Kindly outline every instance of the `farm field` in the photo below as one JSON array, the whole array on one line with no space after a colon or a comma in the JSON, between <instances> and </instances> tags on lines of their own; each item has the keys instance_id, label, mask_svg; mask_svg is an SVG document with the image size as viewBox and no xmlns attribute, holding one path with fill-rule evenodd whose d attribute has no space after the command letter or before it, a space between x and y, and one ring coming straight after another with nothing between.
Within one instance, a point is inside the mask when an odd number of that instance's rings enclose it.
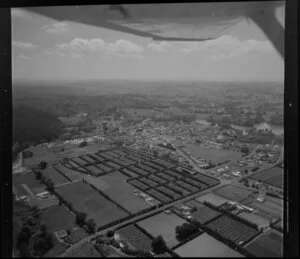
<instances>
[{"instance_id":1,"label":"farm field","mask_svg":"<svg viewBox=\"0 0 300 259\"><path fill-rule=\"evenodd\" d=\"M34 197L27 201L28 205L31 206L35 206L42 210L52 206L57 205L60 203L55 195L50 195L46 198L36 197Z\"/></svg>"},{"instance_id":2,"label":"farm field","mask_svg":"<svg viewBox=\"0 0 300 259\"><path fill-rule=\"evenodd\" d=\"M244 212L242 212L238 214L238 216L252 223L257 225L258 226L262 226L267 225L269 224L269 220L265 218L254 213Z\"/></svg>"},{"instance_id":3,"label":"farm field","mask_svg":"<svg viewBox=\"0 0 300 259\"><path fill-rule=\"evenodd\" d=\"M55 169L51 166L48 166L46 169L42 170L41 171L45 177L49 178L53 181L54 185L61 184L63 184L68 182L70 181Z\"/></svg>"},{"instance_id":4,"label":"farm field","mask_svg":"<svg viewBox=\"0 0 300 259\"><path fill-rule=\"evenodd\" d=\"M193 213L192 214L193 219L194 219L201 223L202 224L204 224L213 219L221 215L221 213L208 207L197 201L193 200L189 201L184 204L192 208L195 207L197 208L197 211Z\"/></svg>"},{"instance_id":5,"label":"farm field","mask_svg":"<svg viewBox=\"0 0 300 259\"><path fill-rule=\"evenodd\" d=\"M220 206L229 200L227 199L226 199L213 193L210 193L206 194L195 199L200 202L204 202L205 201L210 203L215 206L219 207Z\"/></svg>"},{"instance_id":6,"label":"farm field","mask_svg":"<svg viewBox=\"0 0 300 259\"><path fill-rule=\"evenodd\" d=\"M129 178L121 173L116 171L97 178L86 176L85 179L96 187L102 191L107 195L113 200L132 213L135 213L147 208L152 207L146 203L144 199L134 195L134 190L137 189L125 181Z\"/></svg>"},{"instance_id":7,"label":"farm field","mask_svg":"<svg viewBox=\"0 0 300 259\"><path fill-rule=\"evenodd\" d=\"M247 198L247 202L244 204L246 205L253 208L263 212L275 218L282 218L283 216L283 200L271 197L267 196L269 197L264 197L266 198L264 202L262 203L254 199L251 201L250 202ZM243 200L242 203L244 203Z\"/></svg>"},{"instance_id":8,"label":"farm field","mask_svg":"<svg viewBox=\"0 0 300 259\"><path fill-rule=\"evenodd\" d=\"M103 226L117 220L127 216L128 214L124 211L119 208L114 204L101 195L99 193L86 183L80 182L73 183L63 186L57 188L58 192L68 201L72 203L74 208L78 211L87 213L87 218L92 218L96 221L97 227Z\"/></svg>"},{"instance_id":9,"label":"farm field","mask_svg":"<svg viewBox=\"0 0 300 259\"><path fill-rule=\"evenodd\" d=\"M238 186L232 185L226 185L224 186L223 186L214 191L214 193L218 195L226 198L233 201L239 202L245 199L250 196L253 192L254 191L250 190Z\"/></svg>"},{"instance_id":10,"label":"farm field","mask_svg":"<svg viewBox=\"0 0 300 259\"><path fill-rule=\"evenodd\" d=\"M262 234L257 238L252 241L247 245L245 247L246 250L252 254L257 257L282 257L283 255L283 235L279 232L275 230L269 230L269 231L263 234Z\"/></svg>"},{"instance_id":11,"label":"farm field","mask_svg":"<svg viewBox=\"0 0 300 259\"><path fill-rule=\"evenodd\" d=\"M219 149L202 147L201 145L195 144L186 144L186 150L191 153L192 156L196 158L201 158L210 161L210 160L216 163L223 163L229 160L232 160L240 158L242 154L241 153L232 151Z\"/></svg>"},{"instance_id":12,"label":"farm field","mask_svg":"<svg viewBox=\"0 0 300 259\"><path fill-rule=\"evenodd\" d=\"M117 229L117 233L123 238L132 246L137 249L141 249L143 250L150 251L152 250L151 243L152 242L151 238L146 235L139 229L135 226L134 225L130 225L118 230Z\"/></svg>"},{"instance_id":13,"label":"farm field","mask_svg":"<svg viewBox=\"0 0 300 259\"><path fill-rule=\"evenodd\" d=\"M281 188L283 188L283 169L279 167L275 167L270 169L269 169L251 176L251 178L257 180L257 181L261 181L267 184L275 186Z\"/></svg>"},{"instance_id":14,"label":"farm field","mask_svg":"<svg viewBox=\"0 0 300 259\"><path fill-rule=\"evenodd\" d=\"M56 205L43 210L40 216L41 220L46 222L48 228L53 232L58 231L64 229L68 229L73 227L76 226L75 221L75 216L62 205L63 206Z\"/></svg>"},{"instance_id":15,"label":"farm field","mask_svg":"<svg viewBox=\"0 0 300 259\"><path fill-rule=\"evenodd\" d=\"M81 173L77 171L70 169L66 167L61 164L57 164L59 165L55 165L54 168L59 171L72 181L74 181L82 179L84 174Z\"/></svg>"},{"instance_id":16,"label":"farm field","mask_svg":"<svg viewBox=\"0 0 300 259\"><path fill-rule=\"evenodd\" d=\"M155 237L159 235L163 235L162 236L166 242L168 247L171 248L180 243L176 238L175 228L179 225L181 225L186 222L186 221L174 214L170 214L160 213L153 216L143 220L137 223L137 225L146 230L153 237Z\"/></svg>"},{"instance_id":17,"label":"farm field","mask_svg":"<svg viewBox=\"0 0 300 259\"><path fill-rule=\"evenodd\" d=\"M183 245L173 251L181 257L235 257L244 257L244 256L238 253L221 242L207 234L208 233L204 233L199 236Z\"/></svg>"},{"instance_id":18,"label":"farm field","mask_svg":"<svg viewBox=\"0 0 300 259\"><path fill-rule=\"evenodd\" d=\"M256 229L236 220L226 215L223 215L207 224L206 226L210 229L217 233L221 236L227 239L232 241L237 245L241 245L243 244L256 235L258 232Z\"/></svg>"},{"instance_id":19,"label":"farm field","mask_svg":"<svg viewBox=\"0 0 300 259\"><path fill-rule=\"evenodd\" d=\"M24 173L18 174L14 174L12 178L13 184L17 193L18 196L27 195L31 193L34 194L36 194L44 192L46 190L46 186L43 184L39 182L41 181L36 180L35 175L33 172L29 172L29 173L22 174Z\"/></svg>"}]
</instances>

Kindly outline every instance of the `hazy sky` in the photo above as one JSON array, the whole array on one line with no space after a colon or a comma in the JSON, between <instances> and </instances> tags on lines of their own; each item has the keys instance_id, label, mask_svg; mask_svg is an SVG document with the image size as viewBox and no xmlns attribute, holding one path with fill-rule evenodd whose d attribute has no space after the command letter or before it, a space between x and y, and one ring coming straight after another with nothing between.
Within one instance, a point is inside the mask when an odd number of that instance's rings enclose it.
<instances>
[{"instance_id":1,"label":"hazy sky","mask_svg":"<svg viewBox=\"0 0 300 259\"><path fill-rule=\"evenodd\" d=\"M215 40L203 42L161 42L128 34L91 26L69 22L58 22L48 18L27 12L22 9L12 9L12 38L13 80L45 80L123 79L162 79L189 80L244 81L283 81L284 75L284 63L282 59L262 32L254 23L246 21L240 22L227 34ZM282 23L284 19L284 8L280 8L277 12L277 16Z\"/></svg>"}]
</instances>

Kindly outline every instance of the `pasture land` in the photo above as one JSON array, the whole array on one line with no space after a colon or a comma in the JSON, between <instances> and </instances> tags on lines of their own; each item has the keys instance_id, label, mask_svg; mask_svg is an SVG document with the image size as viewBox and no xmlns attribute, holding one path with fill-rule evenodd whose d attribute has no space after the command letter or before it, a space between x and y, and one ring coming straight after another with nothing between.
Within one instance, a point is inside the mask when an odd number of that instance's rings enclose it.
<instances>
[{"instance_id":1,"label":"pasture land","mask_svg":"<svg viewBox=\"0 0 300 259\"><path fill-rule=\"evenodd\" d=\"M263 234L262 234L257 238L252 241L247 245L246 244L245 249L256 257L282 257L283 255L283 235L279 232L275 230L269 230L269 231Z\"/></svg>"},{"instance_id":2,"label":"pasture land","mask_svg":"<svg viewBox=\"0 0 300 259\"><path fill-rule=\"evenodd\" d=\"M75 221L75 216L68 210L62 205L63 206L56 205L43 210L40 216L41 220L46 222L48 228L53 232L58 231L64 229L70 229L76 226Z\"/></svg>"},{"instance_id":3,"label":"pasture land","mask_svg":"<svg viewBox=\"0 0 300 259\"><path fill-rule=\"evenodd\" d=\"M46 186L36 179L34 172L30 172L28 173L13 174L12 181L13 179L13 184L15 188L16 194L18 196L26 195L26 196L30 195L32 196L35 194L41 193L45 191L46 190Z\"/></svg>"},{"instance_id":4,"label":"pasture land","mask_svg":"<svg viewBox=\"0 0 300 259\"><path fill-rule=\"evenodd\" d=\"M179 217L175 214L170 214L160 213L155 215L141 221L136 224L148 232L154 238L161 234L162 236L166 242L168 247L171 248L180 243L177 239L176 236L175 228L180 225L181 225L186 222L186 221Z\"/></svg>"},{"instance_id":5,"label":"pasture land","mask_svg":"<svg viewBox=\"0 0 300 259\"><path fill-rule=\"evenodd\" d=\"M152 207L147 203L146 203L144 199L135 195L134 194L135 187L128 183L126 181L128 177L121 173L117 171L95 178L96 177L86 176L85 180L99 189L117 203L133 214L147 208Z\"/></svg>"},{"instance_id":6,"label":"pasture land","mask_svg":"<svg viewBox=\"0 0 300 259\"><path fill-rule=\"evenodd\" d=\"M195 200L192 200L184 204L192 208L195 207L197 208L197 211L192 213L192 217L196 220L202 224L204 224L217 217L220 215L221 215L221 213L206 206L199 202Z\"/></svg>"},{"instance_id":7,"label":"pasture land","mask_svg":"<svg viewBox=\"0 0 300 259\"><path fill-rule=\"evenodd\" d=\"M54 185L61 184L63 184L68 182L70 181L57 170L51 166L48 166L46 169L42 170L41 171L45 177L49 178L53 181Z\"/></svg>"},{"instance_id":8,"label":"pasture land","mask_svg":"<svg viewBox=\"0 0 300 259\"><path fill-rule=\"evenodd\" d=\"M221 187L214 191L214 193L218 195L226 198L233 201L239 202L249 197L253 192L252 190L246 189L245 188L234 185L230 185L230 184Z\"/></svg>"},{"instance_id":9,"label":"pasture land","mask_svg":"<svg viewBox=\"0 0 300 259\"><path fill-rule=\"evenodd\" d=\"M216 239L212 237L206 233L204 233L199 236L176 249L173 251L181 257L235 257L244 257L244 256L235 251Z\"/></svg>"},{"instance_id":10,"label":"pasture land","mask_svg":"<svg viewBox=\"0 0 300 259\"><path fill-rule=\"evenodd\" d=\"M213 193L210 193L206 194L195 199L198 201L203 203L205 201L211 203L213 205L218 207L229 201L229 200L217 195Z\"/></svg>"},{"instance_id":11,"label":"pasture land","mask_svg":"<svg viewBox=\"0 0 300 259\"><path fill-rule=\"evenodd\" d=\"M283 218L283 200L267 196L266 198L265 196L265 201L263 202L262 203L254 199L251 200L253 201L249 201L249 199L246 200L248 201L244 204L250 207L254 208L269 215L274 218ZM244 203L243 200L242 203Z\"/></svg>"},{"instance_id":12,"label":"pasture land","mask_svg":"<svg viewBox=\"0 0 300 259\"><path fill-rule=\"evenodd\" d=\"M146 235L139 229L135 226L134 225L130 225L118 230L117 229L117 233L124 239L132 246L137 249L139 249L147 251L151 251L152 249L151 245L152 241L151 238Z\"/></svg>"},{"instance_id":13,"label":"pasture land","mask_svg":"<svg viewBox=\"0 0 300 259\"><path fill-rule=\"evenodd\" d=\"M196 158L200 158L204 159L208 161L212 161L215 163L222 163L240 158L243 155L239 152L231 151L227 150L212 148L207 148L202 146L198 144L186 144L186 150L191 153L192 156Z\"/></svg>"},{"instance_id":14,"label":"pasture land","mask_svg":"<svg viewBox=\"0 0 300 259\"><path fill-rule=\"evenodd\" d=\"M91 218L95 220L97 227L100 227L115 221L129 215L126 212L122 210L110 201L108 200L86 183L82 182L77 182L71 184L65 185L57 188L57 190L67 201L72 203L74 209L80 212L84 212L87 214L87 218Z\"/></svg>"},{"instance_id":15,"label":"pasture land","mask_svg":"<svg viewBox=\"0 0 300 259\"><path fill-rule=\"evenodd\" d=\"M263 171L252 176L251 177L251 178L265 183L271 185L281 188L283 188L283 179L284 175L283 174L284 172L282 168L278 167L273 167L273 168Z\"/></svg>"},{"instance_id":16,"label":"pasture land","mask_svg":"<svg viewBox=\"0 0 300 259\"><path fill-rule=\"evenodd\" d=\"M74 181L79 180L83 178L84 174L83 174L79 172L68 168L61 164L57 164L59 165L55 165L54 168L60 172L68 178L71 180L69 181Z\"/></svg>"}]
</instances>

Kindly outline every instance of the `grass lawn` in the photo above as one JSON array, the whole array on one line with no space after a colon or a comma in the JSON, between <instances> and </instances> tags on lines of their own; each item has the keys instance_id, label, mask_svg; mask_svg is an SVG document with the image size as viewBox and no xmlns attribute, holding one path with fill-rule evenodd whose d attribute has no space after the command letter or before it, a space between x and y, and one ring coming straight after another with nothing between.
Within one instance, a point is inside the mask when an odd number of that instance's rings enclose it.
<instances>
[{"instance_id":1,"label":"grass lawn","mask_svg":"<svg viewBox=\"0 0 300 259\"><path fill-rule=\"evenodd\" d=\"M217 195L213 193L208 193L208 194L201 196L195 199L198 200L196 201L202 202L206 201L218 207L222 205L223 204L229 200L227 199L226 199Z\"/></svg>"},{"instance_id":2,"label":"grass lawn","mask_svg":"<svg viewBox=\"0 0 300 259\"><path fill-rule=\"evenodd\" d=\"M63 205L61 206L57 205L48 208L42 211L41 216L41 220L46 222L47 226L54 232L59 230L72 228L75 224L75 216L68 210Z\"/></svg>"},{"instance_id":3,"label":"grass lawn","mask_svg":"<svg viewBox=\"0 0 300 259\"><path fill-rule=\"evenodd\" d=\"M30 190L33 194L37 194L45 191L46 188L45 185L40 183L40 181L36 180L35 175L35 174L31 172L23 174L23 173L18 174L14 174L12 178L13 182L13 184L15 187L17 194L18 195L22 196L23 195L28 195L29 192L30 194ZM23 185L25 185L28 187L23 187ZM27 191L27 188L29 188L29 191Z\"/></svg>"},{"instance_id":4,"label":"grass lawn","mask_svg":"<svg viewBox=\"0 0 300 259\"><path fill-rule=\"evenodd\" d=\"M108 200L87 184L88 183L79 182L74 183L63 186L57 188L58 192L68 201L72 203L74 208L78 211L87 213L87 218L92 218L96 221L97 227L103 226L107 224L122 218L128 215L125 211L123 211L114 204Z\"/></svg>"},{"instance_id":5,"label":"grass lawn","mask_svg":"<svg viewBox=\"0 0 300 259\"><path fill-rule=\"evenodd\" d=\"M239 202L245 199L251 194L254 192L245 188L233 185L226 185L224 186L223 186L214 191L214 193L218 195L226 198L233 201Z\"/></svg>"},{"instance_id":6,"label":"grass lawn","mask_svg":"<svg viewBox=\"0 0 300 259\"><path fill-rule=\"evenodd\" d=\"M88 242L85 243L84 243L75 249L72 250L65 255L67 257L102 257L94 247L94 246L92 243Z\"/></svg>"},{"instance_id":7,"label":"grass lawn","mask_svg":"<svg viewBox=\"0 0 300 259\"><path fill-rule=\"evenodd\" d=\"M183 245L173 251L181 257L245 257L214 238L205 233L204 233L199 236Z\"/></svg>"},{"instance_id":8,"label":"grass lawn","mask_svg":"<svg viewBox=\"0 0 300 259\"><path fill-rule=\"evenodd\" d=\"M179 243L180 243L176 238L175 228L180 225L181 225L186 222L186 221L174 214L170 214L160 213L139 222L136 224L146 230L151 236L155 237L159 235L163 235L162 236L166 242L169 248L173 247Z\"/></svg>"},{"instance_id":9,"label":"grass lawn","mask_svg":"<svg viewBox=\"0 0 300 259\"><path fill-rule=\"evenodd\" d=\"M102 191L117 203L119 204L131 213L135 213L147 208L152 207L146 203L144 199L133 194L136 188L126 182L128 177L121 173L116 171L96 178L97 177L86 176L85 179L92 184L98 188Z\"/></svg>"},{"instance_id":10,"label":"grass lawn","mask_svg":"<svg viewBox=\"0 0 300 259\"><path fill-rule=\"evenodd\" d=\"M49 178L53 181L54 185L61 184L69 182L70 181L55 169L51 166L50 166L43 170L41 170L41 171L45 177Z\"/></svg>"},{"instance_id":11,"label":"grass lawn","mask_svg":"<svg viewBox=\"0 0 300 259\"><path fill-rule=\"evenodd\" d=\"M275 230L269 230L269 231L261 235L245 246L245 249L252 254L257 257L282 257L283 255L283 235L279 232Z\"/></svg>"},{"instance_id":12,"label":"grass lawn","mask_svg":"<svg viewBox=\"0 0 300 259\"><path fill-rule=\"evenodd\" d=\"M186 147L187 151L189 151L193 157L198 158L202 158L206 160L211 160L216 163L222 163L229 160L232 160L240 158L242 154L240 152L236 152L227 150L218 149L202 147L201 145L195 144L187 144Z\"/></svg>"},{"instance_id":13,"label":"grass lawn","mask_svg":"<svg viewBox=\"0 0 300 259\"><path fill-rule=\"evenodd\" d=\"M33 156L30 158L25 158L23 159L23 163L25 167L37 166L41 161L45 161L48 163L50 163L58 160L57 156L51 149L42 147L33 147L29 149L27 149L33 152Z\"/></svg>"}]
</instances>

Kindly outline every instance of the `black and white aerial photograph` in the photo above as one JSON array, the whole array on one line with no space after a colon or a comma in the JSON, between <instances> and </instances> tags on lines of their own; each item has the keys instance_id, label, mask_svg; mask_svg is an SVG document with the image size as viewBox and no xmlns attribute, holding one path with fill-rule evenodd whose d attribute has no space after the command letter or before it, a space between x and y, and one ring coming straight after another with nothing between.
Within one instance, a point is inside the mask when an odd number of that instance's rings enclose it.
<instances>
[{"instance_id":1,"label":"black and white aerial photograph","mask_svg":"<svg viewBox=\"0 0 300 259\"><path fill-rule=\"evenodd\" d=\"M284 195L284 151L285 9L286 1L247 1L241 2L172 3L21 7L11 7L12 91L12 157L12 228L13 243L12 257L227 257L283 257Z\"/></svg>"}]
</instances>

